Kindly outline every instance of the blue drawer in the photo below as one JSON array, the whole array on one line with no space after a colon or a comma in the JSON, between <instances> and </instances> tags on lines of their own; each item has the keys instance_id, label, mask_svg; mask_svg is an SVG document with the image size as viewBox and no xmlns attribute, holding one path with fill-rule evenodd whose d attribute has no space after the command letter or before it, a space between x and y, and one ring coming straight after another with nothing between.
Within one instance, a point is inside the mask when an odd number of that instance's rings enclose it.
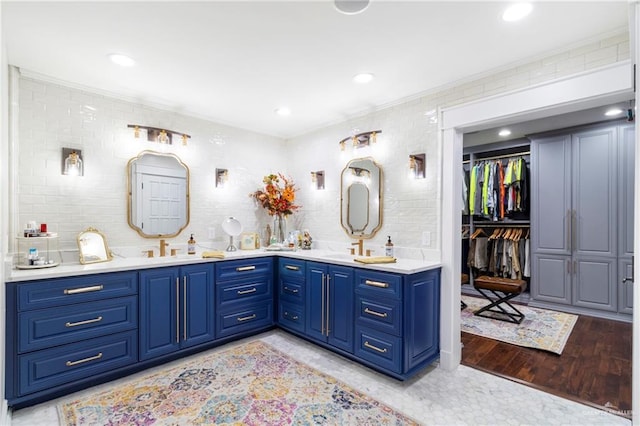
<instances>
[{"instance_id":1,"label":"blue drawer","mask_svg":"<svg viewBox=\"0 0 640 426\"><path fill-rule=\"evenodd\" d=\"M306 262L301 260L284 258L278 258L279 266L279 276L282 277L304 279L306 275Z\"/></svg>"},{"instance_id":2,"label":"blue drawer","mask_svg":"<svg viewBox=\"0 0 640 426\"><path fill-rule=\"evenodd\" d=\"M62 384L76 381L119 368L135 364L138 359L137 332L131 331L98 338L23 355L18 357L20 382L19 387L22 395L57 386Z\"/></svg>"},{"instance_id":3,"label":"blue drawer","mask_svg":"<svg viewBox=\"0 0 640 426\"><path fill-rule=\"evenodd\" d=\"M281 302L279 305L278 322L281 327L287 328L305 333L305 326L304 307L289 303Z\"/></svg>"},{"instance_id":4,"label":"blue drawer","mask_svg":"<svg viewBox=\"0 0 640 426\"><path fill-rule=\"evenodd\" d=\"M137 272L128 272L108 273L56 279L42 280L26 283L21 283L17 285L18 310L21 311L73 304L83 302L133 295L137 294L138 286Z\"/></svg>"},{"instance_id":5,"label":"blue drawer","mask_svg":"<svg viewBox=\"0 0 640 426\"><path fill-rule=\"evenodd\" d=\"M242 282L229 282L216 284L216 299L220 307L235 303L249 303L267 298L272 299L272 278L270 277L256 277L257 279L242 280Z\"/></svg>"},{"instance_id":6,"label":"blue drawer","mask_svg":"<svg viewBox=\"0 0 640 426\"><path fill-rule=\"evenodd\" d=\"M356 292L368 295L382 297L388 297L400 300L402 297L402 276L388 273L372 271L360 269L356 269L355 278L355 284Z\"/></svg>"},{"instance_id":7,"label":"blue drawer","mask_svg":"<svg viewBox=\"0 0 640 426\"><path fill-rule=\"evenodd\" d=\"M400 301L391 299L381 299L369 298L361 295L357 295L356 302L356 320L359 324L388 333L398 336L402 336L402 305Z\"/></svg>"},{"instance_id":8,"label":"blue drawer","mask_svg":"<svg viewBox=\"0 0 640 426\"><path fill-rule=\"evenodd\" d=\"M220 262L216 264L216 282L222 281L235 280L258 276L259 275L267 275L271 276L273 273L273 257L268 257L266 258L260 258L236 260Z\"/></svg>"},{"instance_id":9,"label":"blue drawer","mask_svg":"<svg viewBox=\"0 0 640 426\"><path fill-rule=\"evenodd\" d=\"M258 304L255 304L226 313L220 313L216 322L217 334L216 338L219 338L268 326L273 324L273 302L269 300Z\"/></svg>"},{"instance_id":10,"label":"blue drawer","mask_svg":"<svg viewBox=\"0 0 640 426\"><path fill-rule=\"evenodd\" d=\"M281 300L285 300L296 303L303 304L305 303L305 286L304 281L288 279L284 280L281 276L279 279L279 297Z\"/></svg>"},{"instance_id":11,"label":"blue drawer","mask_svg":"<svg viewBox=\"0 0 640 426\"><path fill-rule=\"evenodd\" d=\"M18 315L19 338L18 343L19 353L70 343L77 341L137 328L138 317L137 308L138 304L136 295L127 297L87 303L65 307L23 312Z\"/></svg>"},{"instance_id":12,"label":"blue drawer","mask_svg":"<svg viewBox=\"0 0 640 426\"><path fill-rule=\"evenodd\" d=\"M362 327L356 327L356 346L355 355L380 367L398 373L402 373L402 338L393 336L373 330Z\"/></svg>"}]
</instances>

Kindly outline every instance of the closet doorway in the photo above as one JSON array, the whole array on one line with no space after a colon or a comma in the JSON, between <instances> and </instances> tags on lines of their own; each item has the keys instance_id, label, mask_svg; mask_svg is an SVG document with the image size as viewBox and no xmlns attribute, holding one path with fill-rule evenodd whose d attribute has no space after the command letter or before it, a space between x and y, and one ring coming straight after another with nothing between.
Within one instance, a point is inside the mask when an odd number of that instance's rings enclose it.
<instances>
[{"instance_id":1,"label":"closet doorway","mask_svg":"<svg viewBox=\"0 0 640 426\"><path fill-rule=\"evenodd\" d=\"M598 238L596 242L620 252L620 257L607 255L600 259L592 253L584 261L586 271L594 265L603 265L609 273L597 279L607 281L604 285L588 276L582 289L578 282L566 282L566 277L577 281L580 274L566 274L565 264L573 265L574 271L581 267L580 261L570 261L571 257L555 256L533 256L533 273L539 275L531 289L530 269L523 266L517 277L528 281L527 291L517 297L516 303L536 306L536 302L544 304L545 293L540 291L540 275L544 287L564 295L560 303L550 303L551 309L580 314L561 355L513 345L463 332L462 364L510 379L568 399L583 403L630 418L631 412L631 388L632 330L630 310L632 288L630 283L619 283L618 276L627 277L633 249L633 202L633 176L634 138L633 131L633 103L627 101L543 120L532 121L508 126L516 136L545 133L540 137L518 138L496 143L499 128L464 135L463 168L467 170L508 161L512 156L521 155L530 167L530 152L544 158L537 150L540 142L546 149L559 134L564 134L560 153L569 152L572 132L577 145L589 138L605 136L588 142L596 144L592 161L606 161L608 153L612 172L602 180L611 179L621 187L604 200L615 199L613 204L602 203L594 213L610 222L603 225L610 237ZM465 280L473 284L474 276L484 275L516 278L514 274L496 268L493 260L488 264L474 265L474 256L468 256L469 240L473 251L475 241L463 237L470 231L486 237L477 239L489 240L489 254L499 243L493 236L511 227L529 230L531 226L543 227L548 220L529 221L531 211L540 216L541 205L521 207L518 214L500 217L490 199L488 210L483 198L483 209L474 211L463 209L462 224L462 294L479 296L472 285L464 285ZM552 239L575 244L589 239L567 237L568 225L578 228L577 218L587 223L588 211L564 223L564 208L557 221L548 225L547 233ZM556 184L547 192L571 204L572 196L562 193L564 169L573 170L575 175L580 175L580 167L564 164L560 155L553 153L561 161L543 176ZM590 291L600 294L606 303L605 311L580 312ZM603 112L615 108L621 109L619 118L606 121ZM555 277L548 275L556 262L561 264L560 275ZM583 149L576 157L585 164L591 155ZM554 122L576 126L566 130L554 128ZM552 208L545 204L541 216L551 217ZM536 235L545 235L539 227L533 230ZM631 159L631 175L623 173L628 167ZM583 205L584 201L573 197L576 204ZM530 188L520 188L526 195ZM597 234L596 230L592 228L589 235ZM534 173L541 173L539 164ZM468 189L468 180L461 190ZM518 240L510 237L509 244ZM609 143L609 150L601 145ZM537 297L532 300L530 290ZM592 305L601 307L591 300Z\"/></svg>"}]
</instances>

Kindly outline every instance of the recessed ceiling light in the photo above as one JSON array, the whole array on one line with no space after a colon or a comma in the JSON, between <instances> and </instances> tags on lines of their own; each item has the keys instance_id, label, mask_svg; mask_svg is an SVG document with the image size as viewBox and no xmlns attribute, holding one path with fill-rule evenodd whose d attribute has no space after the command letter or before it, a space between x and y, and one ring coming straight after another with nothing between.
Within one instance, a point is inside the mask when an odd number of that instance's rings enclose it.
<instances>
[{"instance_id":1,"label":"recessed ceiling light","mask_svg":"<svg viewBox=\"0 0 640 426\"><path fill-rule=\"evenodd\" d=\"M370 73L361 73L354 76L353 79L354 82L362 84L368 83L372 81L374 77L374 75Z\"/></svg>"},{"instance_id":2,"label":"recessed ceiling light","mask_svg":"<svg viewBox=\"0 0 640 426\"><path fill-rule=\"evenodd\" d=\"M111 61L116 64L125 67L129 67L135 65L135 61L131 58L125 55L121 54L117 54L113 53L115 54L109 54L108 56Z\"/></svg>"},{"instance_id":3,"label":"recessed ceiling light","mask_svg":"<svg viewBox=\"0 0 640 426\"><path fill-rule=\"evenodd\" d=\"M334 0L334 5L336 9L340 12L344 14L351 15L357 14L363 12L369 6L370 0Z\"/></svg>"},{"instance_id":4,"label":"recessed ceiling light","mask_svg":"<svg viewBox=\"0 0 640 426\"><path fill-rule=\"evenodd\" d=\"M291 112L288 108L284 107L280 107L282 108L277 108L275 111L276 114L280 116L288 116L292 113Z\"/></svg>"},{"instance_id":5,"label":"recessed ceiling light","mask_svg":"<svg viewBox=\"0 0 640 426\"><path fill-rule=\"evenodd\" d=\"M511 131L508 129L503 129L499 131L498 135L502 137L505 137L511 135Z\"/></svg>"},{"instance_id":6,"label":"recessed ceiling light","mask_svg":"<svg viewBox=\"0 0 640 426\"><path fill-rule=\"evenodd\" d=\"M508 22L512 22L517 21L525 17L531 12L533 7L531 3L521 2L523 3L516 3L508 7L504 12L502 16L503 20Z\"/></svg>"},{"instance_id":7,"label":"recessed ceiling light","mask_svg":"<svg viewBox=\"0 0 640 426\"><path fill-rule=\"evenodd\" d=\"M611 108L605 112L605 116L613 116L621 114L623 111L622 109L616 108Z\"/></svg>"}]
</instances>

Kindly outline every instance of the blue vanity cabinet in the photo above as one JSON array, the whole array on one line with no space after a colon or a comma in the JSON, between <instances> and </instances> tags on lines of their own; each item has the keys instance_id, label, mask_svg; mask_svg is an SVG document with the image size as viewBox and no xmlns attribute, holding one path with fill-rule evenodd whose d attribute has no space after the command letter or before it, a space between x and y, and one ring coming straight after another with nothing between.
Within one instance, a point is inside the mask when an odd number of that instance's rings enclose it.
<instances>
[{"instance_id":1,"label":"blue vanity cabinet","mask_svg":"<svg viewBox=\"0 0 640 426\"><path fill-rule=\"evenodd\" d=\"M270 257L235 260L220 262L216 268L216 338L220 339L237 335L246 335L274 326L274 310L273 291L274 271L273 267L274 259Z\"/></svg>"},{"instance_id":2,"label":"blue vanity cabinet","mask_svg":"<svg viewBox=\"0 0 640 426\"><path fill-rule=\"evenodd\" d=\"M306 302L305 294L306 286L306 261L281 257L283 258L278 258L278 275L277 279L278 287L278 324L282 328L303 333L305 332L306 312L305 304Z\"/></svg>"},{"instance_id":3,"label":"blue vanity cabinet","mask_svg":"<svg viewBox=\"0 0 640 426\"><path fill-rule=\"evenodd\" d=\"M356 296L356 322L355 355L369 364L387 371L400 378L407 378L414 372L436 359L439 355L440 269L407 275L402 275L356 268L355 276Z\"/></svg>"},{"instance_id":4,"label":"blue vanity cabinet","mask_svg":"<svg viewBox=\"0 0 640 426\"><path fill-rule=\"evenodd\" d=\"M5 388L6 398L12 406L24 401L54 395L77 383L88 383L97 377L134 364L138 361L137 331L138 327L138 272L119 272L70 277L6 283L6 375Z\"/></svg>"},{"instance_id":5,"label":"blue vanity cabinet","mask_svg":"<svg viewBox=\"0 0 640 426\"><path fill-rule=\"evenodd\" d=\"M214 264L195 264L179 267L149 269L140 271L140 334L140 360L147 360L185 348L205 343L215 339L214 286Z\"/></svg>"},{"instance_id":6,"label":"blue vanity cabinet","mask_svg":"<svg viewBox=\"0 0 640 426\"><path fill-rule=\"evenodd\" d=\"M315 262L307 262L306 269L306 335L321 342L326 343L349 353L353 353L354 337L354 269L349 267L331 265Z\"/></svg>"}]
</instances>

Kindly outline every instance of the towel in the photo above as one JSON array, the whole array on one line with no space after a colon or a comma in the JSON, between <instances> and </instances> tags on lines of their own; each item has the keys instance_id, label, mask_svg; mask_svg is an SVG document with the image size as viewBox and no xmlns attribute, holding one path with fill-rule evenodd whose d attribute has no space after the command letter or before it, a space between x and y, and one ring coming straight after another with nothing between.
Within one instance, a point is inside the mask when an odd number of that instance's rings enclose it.
<instances>
[{"instance_id":1,"label":"towel","mask_svg":"<svg viewBox=\"0 0 640 426\"><path fill-rule=\"evenodd\" d=\"M396 258L395 257L387 256L379 256L377 257L363 257L355 258L354 261L365 264L391 263L395 263L396 262Z\"/></svg>"},{"instance_id":2,"label":"towel","mask_svg":"<svg viewBox=\"0 0 640 426\"><path fill-rule=\"evenodd\" d=\"M206 251L202 253L202 258L217 258L221 259L225 258L225 256L224 252L220 251Z\"/></svg>"}]
</instances>

